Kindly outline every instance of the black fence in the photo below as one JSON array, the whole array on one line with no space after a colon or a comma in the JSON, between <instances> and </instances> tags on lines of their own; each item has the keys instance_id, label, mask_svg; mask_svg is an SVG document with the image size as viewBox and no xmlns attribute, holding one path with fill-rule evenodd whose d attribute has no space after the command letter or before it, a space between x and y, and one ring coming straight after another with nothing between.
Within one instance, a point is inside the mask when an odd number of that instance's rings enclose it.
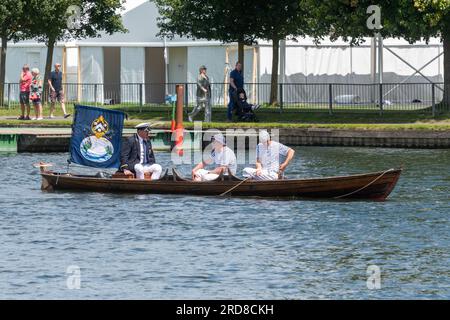
<instances>
[{"instance_id":1,"label":"black fence","mask_svg":"<svg viewBox=\"0 0 450 320\"><path fill-rule=\"evenodd\" d=\"M450 111L450 106L444 106L440 103L444 95L444 83L399 83L365 84L321 83L286 83L277 85L278 103L274 106L266 106L280 111L287 110L320 111L331 113L339 111L349 111L376 112L393 111L428 112L433 114ZM100 106L112 105L135 106L143 108L167 104L175 93L176 83L152 84L139 84L135 83L119 84L89 84L67 83L63 85L66 103L76 103ZM250 103L268 105L270 101L271 83L246 83L245 88ZM211 88L211 102L214 107L224 107L229 103L228 84L224 83L212 83ZM19 104L19 83L8 83L3 86L3 108L16 108ZM196 99L197 83L182 83L186 87L184 98L185 105L195 105ZM450 94L450 87L445 91Z\"/></svg>"}]
</instances>

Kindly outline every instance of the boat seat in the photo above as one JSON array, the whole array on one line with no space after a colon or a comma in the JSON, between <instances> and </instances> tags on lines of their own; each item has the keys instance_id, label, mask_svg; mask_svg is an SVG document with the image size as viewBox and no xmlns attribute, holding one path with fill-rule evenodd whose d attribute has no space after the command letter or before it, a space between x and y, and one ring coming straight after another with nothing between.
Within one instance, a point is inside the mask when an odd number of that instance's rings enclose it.
<instances>
[{"instance_id":1,"label":"boat seat","mask_svg":"<svg viewBox=\"0 0 450 320\"><path fill-rule=\"evenodd\" d=\"M136 179L135 174L125 174L124 172L118 171L112 175L112 178L115 179ZM145 173L144 175L144 179L147 180L151 180L152 173Z\"/></svg>"}]
</instances>

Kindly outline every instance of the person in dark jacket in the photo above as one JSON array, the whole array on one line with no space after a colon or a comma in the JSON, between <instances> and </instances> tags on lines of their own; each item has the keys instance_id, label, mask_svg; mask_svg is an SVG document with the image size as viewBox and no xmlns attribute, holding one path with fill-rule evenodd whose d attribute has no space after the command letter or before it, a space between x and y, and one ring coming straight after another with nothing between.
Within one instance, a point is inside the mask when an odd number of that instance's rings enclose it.
<instances>
[{"instance_id":1,"label":"person in dark jacket","mask_svg":"<svg viewBox=\"0 0 450 320\"><path fill-rule=\"evenodd\" d=\"M121 166L120 168L125 174L130 175L135 173L137 179L144 179L145 173L152 173L151 179L156 180L160 178L162 171L162 167L158 164L156 164L155 157L149 137L150 128L148 123L143 123L136 126L137 132L136 134L126 140L122 148L121 155Z\"/></svg>"},{"instance_id":2,"label":"person in dark jacket","mask_svg":"<svg viewBox=\"0 0 450 320\"><path fill-rule=\"evenodd\" d=\"M232 120L232 116L233 112L236 107L235 102L237 98L237 92L239 89L243 89L244 85L244 78L242 72L242 64L238 61L236 64L235 68L230 74L229 98L229 102L227 112L227 121L231 122Z\"/></svg>"}]
</instances>

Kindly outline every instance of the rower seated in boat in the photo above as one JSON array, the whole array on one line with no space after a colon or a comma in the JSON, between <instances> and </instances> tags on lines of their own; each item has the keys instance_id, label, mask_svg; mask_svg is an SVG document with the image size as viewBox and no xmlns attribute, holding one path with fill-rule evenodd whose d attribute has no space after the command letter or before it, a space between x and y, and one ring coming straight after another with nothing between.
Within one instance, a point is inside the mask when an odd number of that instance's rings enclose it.
<instances>
[{"instance_id":1,"label":"rower seated in boat","mask_svg":"<svg viewBox=\"0 0 450 320\"><path fill-rule=\"evenodd\" d=\"M236 157L234 153L230 148L226 146L225 140L222 134L216 134L211 138L212 144L212 150L210 155L196 166L192 171L192 179L195 181L209 181L217 179L221 173L228 174L228 168L232 174L236 174L237 164ZM205 167L211 164L215 164L216 168L210 171L206 170Z\"/></svg>"},{"instance_id":2,"label":"rower seated in boat","mask_svg":"<svg viewBox=\"0 0 450 320\"><path fill-rule=\"evenodd\" d=\"M162 167L158 164L156 164L155 157L149 137L150 127L148 123L141 123L135 127L138 132L126 140L122 148L121 155L121 165L120 169L127 175L135 174L137 179L144 179L146 173L151 173L151 180L156 180L160 178L162 171Z\"/></svg>"},{"instance_id":3,"label":"rower seated in boat","mask_svg":"<svg viewBox=\"0 0 450 320\"><path fill-rule=\"evenodd\" d=\"M285 169L293 158L295 151L292 149L276 141L272 141L270 135L266 130L262 130L259 135L259 139L260 143L257 145L256 154L256 168L252 168L248 167L243 169L243 175L244 177L256 180L276 180L283 177ZM280 156L285 159L280 165Z\"/></svg>"}]
</instances>

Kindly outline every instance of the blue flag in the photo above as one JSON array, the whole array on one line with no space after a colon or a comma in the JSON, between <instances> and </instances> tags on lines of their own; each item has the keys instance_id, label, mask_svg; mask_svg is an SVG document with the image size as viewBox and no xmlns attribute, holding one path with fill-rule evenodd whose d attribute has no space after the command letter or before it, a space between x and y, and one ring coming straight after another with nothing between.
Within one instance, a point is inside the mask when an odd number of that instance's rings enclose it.
<instances>
[{"instance_id":1,"label":"blue flag","mask_svg":"<svg viewBox=\"0 0 450 320\"><path fill-rule=\"evenodd\" d=\"M75 163L86 166L104 168L118 168L120 165L120 158L122 135L125 113L118 111L79 105L75 105L75 112L74 121L72 127L72 133L70 151L70 160Z\"/></svg>"}]
</instances>

